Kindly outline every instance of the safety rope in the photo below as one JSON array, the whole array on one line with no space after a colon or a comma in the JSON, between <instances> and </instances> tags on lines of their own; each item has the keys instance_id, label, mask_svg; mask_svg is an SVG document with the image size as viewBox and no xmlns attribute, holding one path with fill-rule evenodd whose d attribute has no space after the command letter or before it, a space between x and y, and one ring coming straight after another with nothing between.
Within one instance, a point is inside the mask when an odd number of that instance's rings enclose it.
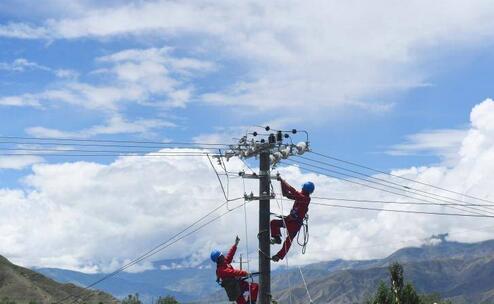
<instances>
[{"instance_id":1,"label":"safety rope","mask_svg":"<svg viewBox=\"0 0 494 304\"><path fill-rule=\"evenodd\" d=\"M302 254L305 254L309 240L309 228L308 224L309 216L307 213L306 216L304 218L301 229L303 234L303 242L300 242L300 231L297 235L297 241L298 245L302 247Z\"/></svg>"},{"instance_id":2,"label":"safety rope","mask_svg":"<svg viewBox=\"0 0 494 304\"><path fill-rule=\"evenodd\" d=\"M289 291L289 300L290 304L293 304L292 300L293 292L290 275L289 277L289 275L287 276L288 280L290 293ZM280 196L280 197L279 201L277 198L275 199L279 209L281 205L281 213L284 214L283 201L283 196ZM285 256L287 271L289 267L289 263L287 255L286 258ZM271 183L272 192L273 191L274 193L274 189ZM284 217L282 215L281 217L285 223ZM285 231L286 235L289 237L289 234ZM286 226L286 223L283 224Z\"/></svg>"},{"instance_id":3,"label":"safety rope","mask_svg":"<svg viewBox=\"0 0 494 304\"><path fill-rule=\"evenodd\" d=\"M249 274L251 273L250 268L249 250L248 243L248 228L247 211L246 207L247 201L248 200L244 199L243 210L244 208L244 219L245 239L246 254L247 262L247 270ZM253 283L253 279L252 276L250 282L248 282L249 303L250 304L252 304L251 289L251 284ZM245 179L242 179L244 193L246 193ZM226 172L226 167L224 167L224 168Z\"/></svg>"}]
</instances>

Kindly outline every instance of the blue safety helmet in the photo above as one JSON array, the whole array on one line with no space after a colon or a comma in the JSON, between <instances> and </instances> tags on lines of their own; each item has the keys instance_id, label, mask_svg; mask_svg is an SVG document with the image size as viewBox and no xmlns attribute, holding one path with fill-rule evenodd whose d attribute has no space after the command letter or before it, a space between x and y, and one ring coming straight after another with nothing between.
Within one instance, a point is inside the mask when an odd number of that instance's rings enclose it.
<instances>
[{"instance_id":1,"label":"blue safety helmet","mask_svg":"<svg viewBox=\"0 0 494 304\"><path fill-rule=\"evenodd\" d=\"M302 187L302 190L307 193L311 194L314 191L315 187L314 183L313 183L309 181L309 182L304 183Z\"/></svg>"},{"instance_id":2,"label":"blue safety helmet","mask_svg":"<svg viewBox=\"0 0 494 304\"><path fill-rule=\"evenodd\" d=\"M218 262L218 258L223 254L220 251L215 249L215 250L212 251L210 257L213 262L217 263Z\"/></svg>"}]
</instances>

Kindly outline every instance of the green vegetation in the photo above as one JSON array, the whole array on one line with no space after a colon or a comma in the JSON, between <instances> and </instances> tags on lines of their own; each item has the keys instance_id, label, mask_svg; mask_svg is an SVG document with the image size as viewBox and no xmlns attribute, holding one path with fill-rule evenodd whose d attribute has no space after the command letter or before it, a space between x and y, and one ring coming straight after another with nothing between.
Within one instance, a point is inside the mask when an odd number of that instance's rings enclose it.
<instances>
[{"instance_id":1,"label":"green vegetation","mask_svg":"<svg viewBox=\"0 0 494 304\"><path fill-rule=\"evenodd\" d=\"M133 295L128 295L127 297L122 300L121 304L142 304L142 302L139 298L139 294L137 293ZM154 300L153 304L180 304L174 297L170 296L165 296L167 297L159 297L155 302Z\"/></svg>"},{"instance_id":2,"label":"green vegetation","mask_svg":"<svg viewBox=\"0 0 494 304\"><path fill-rule=\"evenodd\" d=\"M389 267L390 277L390 286L388 286L383 282L381 282L374 296L370 299L366 301L366 304L451 304L451 302L447 301L446 302L441 300L439 295L435 294L429 295L419 295L412 284L408 282L405 284L404 280L403 267L398 263L394 263Z\"/></svg>"}]
</instances>

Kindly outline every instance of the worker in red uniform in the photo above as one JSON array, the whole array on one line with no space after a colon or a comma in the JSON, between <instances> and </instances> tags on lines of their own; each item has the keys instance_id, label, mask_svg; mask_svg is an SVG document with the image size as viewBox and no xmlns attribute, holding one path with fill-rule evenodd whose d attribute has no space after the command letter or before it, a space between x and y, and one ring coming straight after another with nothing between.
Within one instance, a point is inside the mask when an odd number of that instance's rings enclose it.
<instances>
[{"instance_id":1,"label":"worker in red uniform","mask_svg":"<svg viewBox=\"0 0 494 304\"><path fill-rule=\"evenodd\" d=\"M211 253L211 260L217 264L216 273L218 280L225 289L230 300L231 301L236 301L237 304L255 304L257 300L258 290L258 284L254 283L249 283L241 279L251 275L246 271L233 268L231 263L236 252L238 244L240 240L237 235L234 245L230 249L225 257L219 250L213 250ZM244 296L245 292L249 291L250 286L249 298L246 300Z\"/></svg>"},{"instance_id":2,"label":"worker in red uniform","mask_svg":"<svg viewBox=\"0 0 494 304\"><path fill-rule=\"evenodd\" d=\"M296 236L302 225L305 217L308 211L310 200L310 194L314 192L315 187L312 182L307 182L302 186L302 190L299 192L279 176L278 179L281 183L282 194L289 199L295 200L295 201L289 215L279 219L272 220L270 224L272 240L271 241L272 244L281 244L281 233L280 228L286 228L288 235L283 244L282 247L278 253L272 257L272 260L276 262L283 259L285 257L289 250L293 240Z\"/></svg>"}]
</instances>

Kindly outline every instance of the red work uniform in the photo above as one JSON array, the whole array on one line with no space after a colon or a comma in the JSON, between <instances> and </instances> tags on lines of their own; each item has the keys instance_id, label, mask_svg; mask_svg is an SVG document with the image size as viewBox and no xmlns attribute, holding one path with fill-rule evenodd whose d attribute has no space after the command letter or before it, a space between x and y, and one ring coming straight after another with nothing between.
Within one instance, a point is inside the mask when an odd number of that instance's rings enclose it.
<instances>
[{"instance_id":1,"label":"red work uniform","mask_svg":"<svg viewBox=\"0 0 494 304\"><path fill-rule=\"evenodd\" d=\"M288 235L284 242L282 247L276 255L280 258L280 260L284 258L288 252L291 246L293 240L296 236L302 225L304 218L307 214L310 201L310 195L304 192L299 192L285 181L281 180L282 195L295 201L289 215L283 219L272 220L270 224L272 238L281 236L280 228L283 227L287 229Z\"/></svg>"},{"instance_id":2,"label":"red work uniform","mask_svg":"<svg viewBox=\"0 0 494 304\"><path fill-rule=\"evenodd\" d=\"M222 279L227 278L237 278L246 276L248 275L247 271L235 269L231 264L232 261L237 249L237 245L233 245L224 259L222 263L217 264L216 274L218 278ZM250 302L245 300L243 293L249 291L249 284L250 286L250 293L252 302L257 301L258 289L258 284L254 283L248 283L244 281L240 281L240 286L242 294L236 299L236 304L246 304Z\"/></svg>"}]
</instances>

